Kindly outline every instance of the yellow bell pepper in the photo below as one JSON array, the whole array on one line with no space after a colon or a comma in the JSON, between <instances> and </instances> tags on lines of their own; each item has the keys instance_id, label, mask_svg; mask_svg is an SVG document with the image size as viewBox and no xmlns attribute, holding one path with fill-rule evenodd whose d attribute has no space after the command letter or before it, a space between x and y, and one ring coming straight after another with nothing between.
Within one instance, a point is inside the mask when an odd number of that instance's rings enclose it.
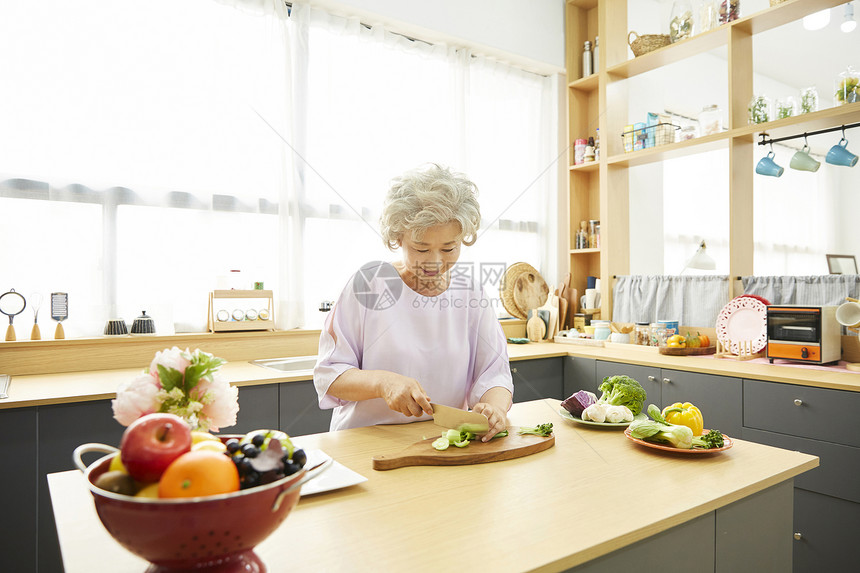
<instances>
[{"instance_id":1,"label":"yellow bell pepper","mask_svg":"<svg viewBox=\"0 0 860 573\"><path fill-rule=\"evenodd\" d=\"M692 431L694 436L698 436L702 435L704 426L703 423L703 417L699 409L689 402L682 403L678 402L664 408L662 412L663 417L671 424L689 427Z\"/></svg>"}]
</instances>

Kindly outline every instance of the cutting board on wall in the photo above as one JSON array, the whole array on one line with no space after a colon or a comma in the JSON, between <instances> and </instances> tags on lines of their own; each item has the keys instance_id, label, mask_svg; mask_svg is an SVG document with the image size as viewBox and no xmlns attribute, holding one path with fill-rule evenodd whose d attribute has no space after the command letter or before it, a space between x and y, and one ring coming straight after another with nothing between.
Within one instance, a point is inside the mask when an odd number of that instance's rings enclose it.
<instances>
[{"instance_id":1,"label":"cutting board on wall","mask_svg":"<svg viewBox=\"0 0 860 573\"><path fill-rule=\"evenodd\" d=\"M439 466L466 465L499 461L523 457L546 450L554 445L555 438L553 434L547 437L532 435L519 435L517 427L508 427L509 436L496 438L486 443L475 440L462 449L452 445L445 450L439 451L434 449L431 444L440 435L417 442L397 454L375 456L372 460L373 470L387 470L410 466L434 465Z\"/></svg>"}]
</instances>

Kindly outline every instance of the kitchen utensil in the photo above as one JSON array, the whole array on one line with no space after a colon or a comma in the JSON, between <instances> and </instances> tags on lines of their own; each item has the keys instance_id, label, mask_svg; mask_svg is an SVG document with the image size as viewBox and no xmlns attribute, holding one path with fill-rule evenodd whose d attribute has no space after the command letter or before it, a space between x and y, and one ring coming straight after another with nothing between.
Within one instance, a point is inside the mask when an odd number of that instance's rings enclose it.
<instances>
[{"instance_id":1,"label":"kitchen utensil","mask_svg":"<svg viewBox=\"0 0 860 573\"><path fill-rule=\"evenodd\" d=\"M33 309L34 317L34 324L31 333L31 340L41 340L40 329L38 325L38 314L42 300L42 294L35 292L30 295L30 302Z\"/></svg>"},{"instance_id":2,"label":"kitchen utensil","mask_svg":"<svg viewBox=\"0 0 860 573\"><path fill-rule=\"evenodd\" d=\"M11 376L3 374L5 375L0 375L0 399L8 399L8 394L11 383Z\"/></svg>"},{"instance_id":3,"label":"kitchen utensil","mask_svg":"<svg viewBox=\"0 0 860 573\"><path fill-rule=\"evenodd\" d=\"M389 470L402 467L427 465L440 466L465 465L493 462L523 457L545 450L553 446L555 441L554 433L548 437L532 435L519 435L517 427L508 427L508 436L493 439L488 442L472 441L464 448L450 447L442 451L435 450L431 444L437 437L429 438L415 443L397 454L374 456L372 460L373 470Z\"/></svg>"},{"instance_id":4,"label":"kitchen utensil","mask_svg":"<svg viewBox=\"0 0 860 573\"><path fill-rule=\"evenodd\" d=\"M123 319L110 319L106 324L104 331L104 335L111 336L115 336L124 335L128 334L128 329L126 324Z\"/></svg>"},{"instance_id":5,"label":"kitchen utensil","mask_svg":"<svg viewBox=\"0 0 860 573\"><path fill-rule=\"evenodd\" d=\"M131 329L131 334L155 334L156 332L154 320L149 316L146 315L146 311L142 311L142 315L136 318L133 322Z\"/></svg>"},{"instance_id":6,"label":"kitchen utensil","mask_svg":"<svg viewBox=\"0 0 860 573\"><path fill-rule=\"evenodd\" d=\"M527 338L532 342L538 342L542 340L546 334L547 331L546 324L539 315L536 310L529 311L530 317L526 325Z\"/></svg>"},{"instance_id":7,"label":"kitchen utensil","mask_svg":"<svg viewBox=\"0 0 860 573\"><path fill-rule=\"evenodd\" d=\"M719 313L716 323L716 329L717 339L729 350L736 355L741 355L740 346L740 341L750 341L749 354L755 354L765 349L767 342L767 306L757 299L751 297L739 296L728 302Z\"/></svg>"},{"instance_id":8,"label":"kitchen utensil","mask_svg":"<svg viewBox=\"0 0 860 573\"><path fill-rule=\"evenodd\" d=\"M825 159L827 163L840 166L854 167L858 161L858 156L847 150L847 140L843 136L839 142L832 147L828 152Z\"/></svg>"},{"instance_id":9,"label":"kitchen utensil","mask_svg":"<svg viewBox=\"0 0 860 573\"><path fill-rule=\"evenodd\" d=\"M489 428L489 423L487 417L482 414L464 410L439 404L431 403L434 413L434 423L445 428L458 429L467 424L470 430L476 434L487 432Z\"/></svg>"},{"instance_id":10,"label":"kitchen utensil","mask_svg":"<svg viewBox=\"0 0 860 573\"><path fill-rule=\"evenodd\" d=\"M65 339L64 330L62 323L68 316L68 293L55 292L51 294L51 317L58 322L55 332L55 339Z\"/></svg>"},{"instance_id":11,"label":"kitchen utensil","mask_svg":"<svg viewBox=\"0 0 860 573\"><path fill-rule=\"evenodd\" d=\"M558 319L559 330L566 330L569 328L568 315L568 303L565 292L566 288L565 283L561 282L558 289L559 309L559 321Z\"/></svg>"},{"instance_id":12,"label":"kitchen utensil","mask_svg":"<svg viewBox=\"0 0 860 573\"><path fill-rule=\"evenodd\" d=\"M810 150L809 146L805 144L802 149L796 152L792 157L790 161L790 167L793 169L811 172L815 172L820 168L820 163L809 154Z\"/></svg>"},{"instance_id":13,"label":"kitchen utensil","mask_svg":"<svg viewBox=\"0 0 860 573\"><path fill-rule=\"evenodd\" d=\"M162 499L137 498L106 491L94 485L99 476L108 471L112 459L118 454L116 449L102 444L84 444L75 449L73 456L76 466L83 471L100 520L111 535L128 550L154 564L149 570L164 573L193 570L206 571L205 566L220 571L265 571L265 566L252 549L278 528L298 502L301 486L330 467L331 459L316 468L302 470L272 483L227 494L192 498ZM87 452L114 452L85 467L80 457ZM239 436L219 436L222 441Z\"/></svg>"},{"instance_id":14,"label":"kitchen utensil","mask_svg":"<svg viewBox=\"0 0 860 573\"><path fill-rule=\"evenodd\" d=\"M716 346L700 347L690 347L678 348L665 346L661 346L658 350L660 354L667 355L681 356L698 355L708 355L716 353Z\"/></svg>"},{"instance_id":15,"label":"kitchen utensil","mask_svg":"<svg viewBox=\"0 0 860 573\"><path fill-rule=\"evenodd\" d=\"M6 334L5 341L16 341L15 330L13 324L13 318L24 310L26 306L26 299L13 288L0 296L0 311L9 317L9 325Z\"/></svg>"}]
</instances>

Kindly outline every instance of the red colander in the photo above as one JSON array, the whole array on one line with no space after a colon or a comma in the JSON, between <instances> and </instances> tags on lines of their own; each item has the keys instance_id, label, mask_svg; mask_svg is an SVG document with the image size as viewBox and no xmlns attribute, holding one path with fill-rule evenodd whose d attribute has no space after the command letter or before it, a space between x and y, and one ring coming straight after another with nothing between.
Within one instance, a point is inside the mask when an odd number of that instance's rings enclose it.
<instances>
[{"instance_id":1,"label":"red colander","mask_svg":"<svg viewBox=\"0 0 860 573\"><path fill-rule=\"evenodd\" d=\"M272 483L227 494L181 499L162 499L136 498L107 491L93 485L98 477L107 471L113 457L119 454L117 449L103 444L84 444L75 449L73 456L76 466L83 471L93 497L97 513L106 530L126 549L152 563L148 573L194 570L223 573L238 571L249 573L267 571L265 566L252 549L279 527L299 500L301 486L321 473L331 465L331 459L309 470L304 469ZM87 452L113 452L86 467L80 457ZM223 442L234 436L222 436Z\"/></svg>"}]
</instances>

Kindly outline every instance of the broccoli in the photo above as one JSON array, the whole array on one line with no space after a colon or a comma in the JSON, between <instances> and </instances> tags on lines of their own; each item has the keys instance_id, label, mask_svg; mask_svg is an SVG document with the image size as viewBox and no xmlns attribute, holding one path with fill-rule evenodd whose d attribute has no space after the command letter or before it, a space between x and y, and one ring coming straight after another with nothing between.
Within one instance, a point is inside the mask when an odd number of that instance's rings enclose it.
<instances>
[{"instance_id":1,"label":"broccoli","mask_svg":"<svg viewBox=\"0 0 860 573\"><path fill-rule=\"evenodd\" d=\"M553 427L552 423L545 423L539 425L536 427L521 427L518 432L521 435L525 434L538 435L538 436L547 437L553 433Z\"/></svg>"},{"instance_id":2,"label":"broccoli","mask_svg":"<svg viewBox=\"0 0 860 573\"><path fill-rule=\"evenodd\" d=\"M603 393L598 402L617 406L624 406L628 407L634 416L639 414L642 410L643 405L646 399L646 392L639 382L625 375L615 375L617 376L606 377L598 388Z\"/></svg>"},{"instance_id":3,"label":"broccoli","mask_svg":"<svg viewBox=\"0 0 860 573\"><path fill-rule=\"evenodd\" d=\"M692 447L706 449L719 448L725 445L723 434L716 430L711 430L702 435L694 437L692 441Z\"/></svg>"}]
</instances>

